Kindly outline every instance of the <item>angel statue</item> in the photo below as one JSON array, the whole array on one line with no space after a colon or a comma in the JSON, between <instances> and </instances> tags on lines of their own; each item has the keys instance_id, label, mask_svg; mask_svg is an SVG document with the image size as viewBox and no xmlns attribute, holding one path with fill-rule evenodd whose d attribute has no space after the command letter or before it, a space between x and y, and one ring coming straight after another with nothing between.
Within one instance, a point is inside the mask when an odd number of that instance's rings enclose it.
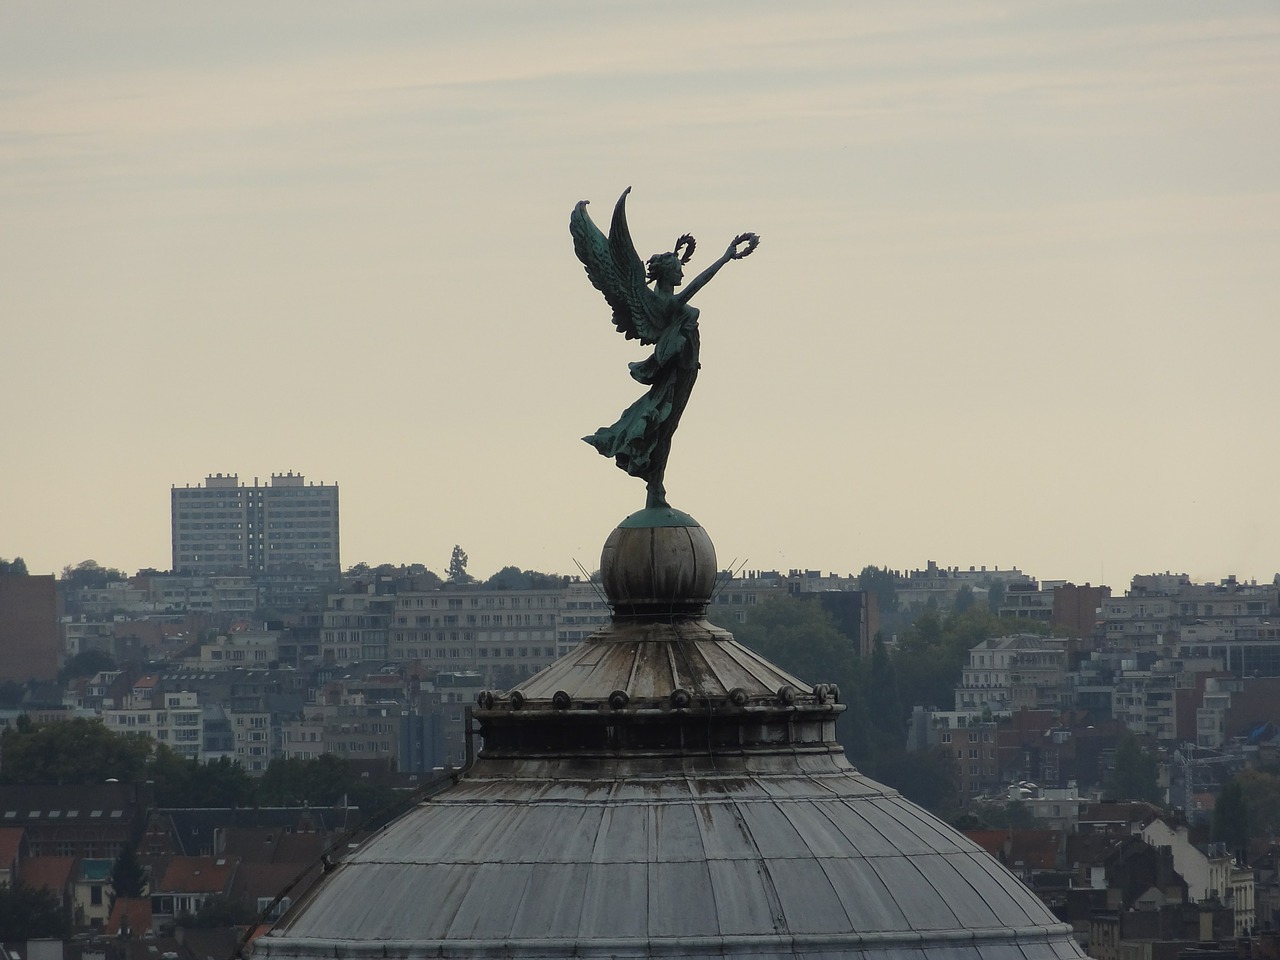
<instances>
[{"instance_id":1,"label":"angel statue","mask_svg":"<svg viewBox=\"0 0 1280 960\"><path fill-rule=\"evenodd\" d=\"M688 302L727 262L750 255L760 240L753 232L737 235L723 254L677 294L675 289L683 282L683 267L692 257L697 243L690 234L679 236L673 251L655 254L644 264L636 252L627 225L625 207L629 187L617 201L607 239L586 213L587 201L579 201L570 217L570 228L576 253L594 286L603 293L613 312L613 325L628 338L656 348L645 361L629 363L631 377L649 388L646 394L629 406L614 424L582 438L632 476L643 478L647 484L646 508L667 508L664 475L672 439L699 371L699 311Z\"/></svg>"}]
</instances>

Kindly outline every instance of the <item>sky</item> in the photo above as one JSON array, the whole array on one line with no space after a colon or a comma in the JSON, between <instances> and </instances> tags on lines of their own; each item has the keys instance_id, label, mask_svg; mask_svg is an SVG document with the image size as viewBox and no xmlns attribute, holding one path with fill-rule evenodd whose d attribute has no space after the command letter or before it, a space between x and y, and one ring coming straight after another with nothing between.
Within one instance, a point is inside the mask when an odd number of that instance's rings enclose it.
<instances>
[{"instance_id":1,"label":"sky","mask_svg":"<svg viewBox=\"0 0 1280 960\"><path fill-rule=\"evenodd\" d=\"M693 232L700 247L687 272L700 270L740 231L758 232L761 247L699 291L702 372L674 443L666 478L670 501L708 529L722 566L855 573L864 566L986 565L1123 588L1135 572L1269 580L1280 570L1275 358L1280 352L1280 11L1274 0L807 2L469 2L75 3L17 0L0 9L0 553L44 574L87 559L129 571L170 566L169 490L222 471L247 481L289 471L341 486L342 563L421 563L442 572L456 543L481 577L509 564L559 574L595 568L608 530L644 503L644 487L581 441L640 395L625 366L647 352L619 335L572 251L567 215L584 198L601 226L626 186L632 236L644 257Z\"/></svg>"}]
</instances>

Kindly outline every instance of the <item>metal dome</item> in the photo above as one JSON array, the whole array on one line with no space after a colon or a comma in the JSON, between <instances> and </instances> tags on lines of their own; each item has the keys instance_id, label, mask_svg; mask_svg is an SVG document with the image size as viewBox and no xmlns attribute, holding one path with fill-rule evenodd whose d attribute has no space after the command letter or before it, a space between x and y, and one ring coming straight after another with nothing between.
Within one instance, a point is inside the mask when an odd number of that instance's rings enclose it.
<instances>
[{"instance_id":1,"label":"metal dome","mask_svg":"<svg viewBox=\"0 0 1280 960\"><path fill-rule=\"evenodd\" d=\"M858 774L833 738L839 691L805 684L748 650L690 610L691 597L677 598L669 617L654 608L620 615L614 596L615 620L554 665L507 694L483 693L476 714L486 743L476 763L454 787L424 802L346 858L253 948L259 960L349 957L788 957L900 960L1071 960L1084 957L1069 930L1007 870L966 838L892 791ZM668 543L659 525L655 556L690 537L677 528ZM618 576L644 597L642 570Z\"/></svg>"}]
</instances>

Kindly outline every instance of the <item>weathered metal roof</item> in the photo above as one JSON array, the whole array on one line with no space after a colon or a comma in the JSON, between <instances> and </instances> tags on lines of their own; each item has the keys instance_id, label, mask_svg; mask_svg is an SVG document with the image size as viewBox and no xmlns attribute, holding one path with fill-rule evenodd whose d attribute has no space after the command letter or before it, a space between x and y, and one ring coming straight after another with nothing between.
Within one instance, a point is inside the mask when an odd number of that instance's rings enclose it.
<instances>
[{"instance_id":1,"label":"weathered metal roof","mask_svg":"<svg viewBox=\"0 0 1280 960\"><path fill-rule=\"evenodd\" d=\"M265 957L374 956L645 956L653 952L692 957L741 952L764 957L910 955L918 960L984 958L1042 960L1082 957L1069 935L1034 895L976 845L896 794L857 774L837 755L791 761L743 758L702 769L602 778L594 771L544 778L538 768L506 770L502 776L471 778L418 808L347 859L256 950Z\"/></svg>"},{"instance_id":2,"label":"weathered metal roof","mask_svg":"<svg viewBox=\"0 0 1280 960\"><path fill-rule=\"evenodd\" d=\"M615 620L573 652L508 694L484 691L476 711L486 747L458 784L426 801L339 863L253 950L257 960L516 957L861 958L868 960L1074 960L1085 957L1064 925L1008 871L962 835L851 767L833 736L840 692L829 685L810 686L772 665L702 619L711 585L704 573L715 554L700 527L652 525L625 530L601 560Z\"/></svg>"},{"instance_id":3,"label":"weathered metal roof","mask_svg":"<svg viewBox=\"0 0 1280 960\"><path fill-rule=\"evenodd\" d=\"M527 700L552 699L557 692L563 691L575 702L606 698L616 691L623 691L631 701L667 698L676 689L685 689L695 696L722 698L738 688L750 699L775 697L778 690L789 685L799 692L812 693L812 687L735 641L730 633L702 619L679 624L648 622L610 624L557 661L516 688Z\"/></svg>"}]
</instances>

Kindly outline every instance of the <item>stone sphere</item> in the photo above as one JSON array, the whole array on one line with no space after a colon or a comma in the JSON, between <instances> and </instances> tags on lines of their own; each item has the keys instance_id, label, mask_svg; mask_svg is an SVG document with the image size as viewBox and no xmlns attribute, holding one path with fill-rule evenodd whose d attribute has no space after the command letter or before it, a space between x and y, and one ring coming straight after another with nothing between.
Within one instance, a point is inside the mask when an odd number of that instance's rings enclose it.
<instances>
[{"instance_id":1,"label":"stone sphere","mask_svg":"<svg viewBox=\"0 0 1280 960\"><path fill-rule=\"evenodd\" d=\"M631 515L610 533L602 552L600 570L606 596L617 617L702 616L711 597L718 574L714 547L706 531L688 515L670 508L649 508Z\"/></svg>"}]
</instances>

